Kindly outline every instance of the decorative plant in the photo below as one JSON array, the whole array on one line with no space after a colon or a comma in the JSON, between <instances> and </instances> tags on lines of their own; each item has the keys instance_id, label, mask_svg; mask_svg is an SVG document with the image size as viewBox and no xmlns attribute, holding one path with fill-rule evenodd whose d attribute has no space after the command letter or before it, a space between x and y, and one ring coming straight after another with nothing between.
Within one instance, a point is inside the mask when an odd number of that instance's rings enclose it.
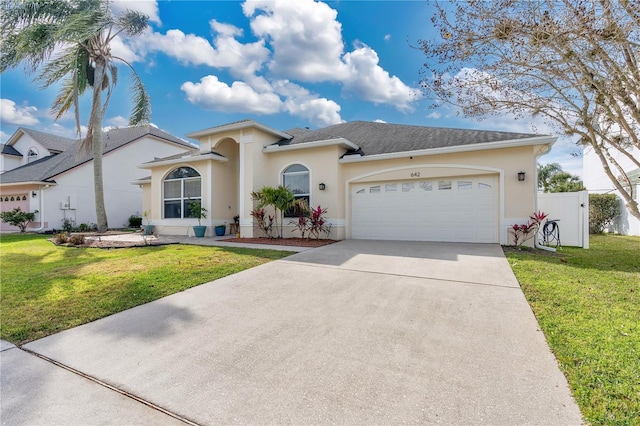
<instances>
[{"instance_id":1,"label":"decorative plant","mask_svg":"<svg viewBox=\"0 0 640 426\"><path fill-rule=\"evenodd\" d=\"M519 249L521 249L522 244L537 234L541 224L548 215L540 211L534 213L530 216L530 220L523 224L513 224L510 230L512 232L514 245Z\"/></svg>"},{"instance_id":2,"label":"decorative plant","mask_svg":"<svg viewBox=\"0 0 640 426\"><path fill-rule=\"evenodd\" d=\"M0 212L0 219L4 222L19 228L21 233L25 232L27 227L35 218L35 214L38 214L38 209L33 212L23 212L19 206L10 211Z\"/></svg>"},{"instance_id":3,"label":"decorative plant","mask_svg":"<svg viewBox=\"0 0 640 426\"><path fill-rule=\"evenodd\" d=\"M189 203L189 217L197 218L198 222L198 226L201 226L201 219L207 219L207 209L202 206L200 200L196 200Z\"/></svg>"},{"instance_id":4,"label":"decorative plant","mask_svg":"<svg viewBox=\"0 0 640 426\"><path fill-rule=\"evenodd\" d=\"M235 215L233 218L234 223L237 225L239 225L240 217L239 215Z\"/></svg>"},{"instance_id":5,"label":"decorative plant","mask_svg":"<svg viewBox=\"0 0 640 426\"><path fill-rule=\"evenodd\" d=\"M331 230L331 225L327 224L326 217L327 209L320 206L320 205L316 208L309 208L304 202L304 206L300 205L298 206L300 214L296 221L292 221L289 223L294 225L294 231L299 231L301 235L301 238L305 238L307 234L307 239L313 237L319 239L321 234L329 235Z\"/></svg>"},{"instance_id":6,"label":"decorative plant","mask_svg":"<svg viewBox=\"0 0 640 426\"><path fill-rule=\"evenodd\" d=\"M129 228L139 228L142 224L142 218L137 214L133 214L135 215L131 215L128 219L128 224Z\"/></svg>"},{"instance_id":7,"label":"decorative plant","mask_svg":"<svg viewBox=\"0 0 640 426\"><path fill-rule=\"evenodd\" d=\"M278 228L278 216L280 217L279 238L282 238L283 228L284 212L288 210L295 205L296 201L295 196L291 190L284 186L272 187L265 186L259 191L251 193L252 200L259 202L257 208L261 209L266 206L272 206L275 211L275 224L277 230Z\"/></svg>"},{"instance_id":8,"label":"decorative plant","mask_svg":"<svg viewBox=\"0 0 640 426\"><path fill-rule=\"evenodd\" d=\"M264 209L261 208L251 211L251 216L255 218L257 222L258 228L264 232L266 237L273 238L272 233L273 226L274 222L274 216L267 216Z\"/></svg>"}]
</instances>

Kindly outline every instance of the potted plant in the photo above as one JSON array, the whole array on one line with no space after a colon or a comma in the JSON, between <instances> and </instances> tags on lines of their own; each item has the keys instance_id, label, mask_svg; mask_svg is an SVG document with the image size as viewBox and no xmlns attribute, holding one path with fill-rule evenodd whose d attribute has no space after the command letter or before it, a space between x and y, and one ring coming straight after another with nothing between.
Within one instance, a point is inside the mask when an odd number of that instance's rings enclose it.
<instances>
[{"instance_id":1,"label":"potted plant","mask_svg":"<svg viewBox=\"0 0 640 426\"><path fill-rule=\"evenodd\" d=\"M223 224L215 226L215 230L216 236L224 236L226 231L226 224Z\"/></svg>"},{"instance_id":2,"label":"potted plant","mask_svg":"<svg viewBox=\"0 0 640 426\"><path fill-rule=\"evenodd\" d=\"M150 220L151 210L147 210L143 212L143 216L145 220L146 224L146 225L143 226L143 234L146 235L152 235L154 230L154 225L151 224L151 218Z\"/></svg>"},{"instance_id":3,"label":"potted plant","mask_svg":"<svg viewBox=\"0 0 640 426\"><path fill-rule=\"evenodd\" d=\"M207 211L206 208L202 207L200 200L197 200L190 203L189 206L190 217L195 217L198 221L198 226L193 225L194 235L199 238L205 237L206 230L206 226L201 226L201 219L206 219L207 215Z\"/></svg>"}]
</instances>

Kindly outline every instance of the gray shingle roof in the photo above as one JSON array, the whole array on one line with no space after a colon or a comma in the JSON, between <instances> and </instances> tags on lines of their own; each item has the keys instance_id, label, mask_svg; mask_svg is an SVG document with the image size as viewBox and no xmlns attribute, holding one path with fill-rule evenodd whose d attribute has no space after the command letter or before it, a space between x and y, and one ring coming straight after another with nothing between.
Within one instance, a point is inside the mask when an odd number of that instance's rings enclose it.
<instances>
[{"instance_id":1,"label":"gray shingle roof","mask_svg":"<svg viewBox=\"0 0 640 426\"><path fill-rule=\"evenodd\" d=\"M78 140L62 153L46 157L18 168L8 171L0 175L0 184L34 181L51 181L58 175L93 159L92 152L86 153L80 150L82 140ZM195 146L152 126L147 125L110 130L104 134L105 154L143 137L149 135L162 139L193 149Z\"/></svg>"},{"instance_id":2,"label":"gray shingle roof","mask_svg":"<svg viewBox=\"0 0 640 426\"><path fill-rule=\"evenodd\" d=\"M30 136L36 141L53 153L58 153L62 152L74 144L77 140L42 132L31 129L24 128L20 128L17 130L21 131Z\"/></svg>"},{"instance_id":3,"label":"gray shingle roof","mask_svg":"<svg viewBox=\"0 0 640 426\"><path fill-rule=\"evenodd\" d=\"M414 151L435 148L451 147L529 138L541 135L481 130L475 130L404 125L374 122L355 121L335 125L313 131L305 129L295 129L285 131L295 137L291 139L278 142L279 145L288 145L342 138L349 140L359 146L363 155L372 155Z\"/></svg>"},{"instance_id":4,"label":"gray shingle roof","mask_svg":"<svg viewBox=\"0 0 640 426\"><path fill-rule=\"evenodd\" d=\"M1 146L1 150L0 152L5 155L9 155L21 157L24 156L19 152L12 146L4 144L0 144Z\"/></svg>"}]
</instances>

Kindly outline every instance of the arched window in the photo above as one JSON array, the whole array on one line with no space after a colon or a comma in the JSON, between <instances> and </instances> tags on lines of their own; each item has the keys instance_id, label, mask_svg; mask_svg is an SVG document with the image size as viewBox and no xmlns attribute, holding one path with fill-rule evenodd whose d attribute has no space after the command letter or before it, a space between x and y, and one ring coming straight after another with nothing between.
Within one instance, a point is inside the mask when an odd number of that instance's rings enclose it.
<instances>
[{"instance_id":1,"label":"arched window","mask_svg":"<svg viewBox=\"0 0 640 426\"><path fill-rule=\"evenodd\" d=\"M163 187L164 191L163 197L164 203L164 218L186 218L190 217L189 204L193 202L202 200L201 181L201 176L197 171L189 167L179 167L171 172L165 179Z\"/></svg>"},{"instance_id":2,"label":"arched window","mask_svg":"<svg viewBox=\"0 0 640 426\"><path fill-rule=\"evenodd\" d=\"M27 162L30 163L37 160L38 158L38 153L37 149L33 148L30 148L27 155Z\"/></svg>"},{"instance_id":3,"label":"arched window","mask_svg":"<svg viewBox=\"0 0 640 426\"><path fill-rule=\"evenodd\" d=\"M291 190L294 194L296 199L303 199L310 203L310 171L304 166L297 163L286 168L283 173L283 185ZM287 217L295 216L295 212L293 210L285 213Z\"/></svg>"}]
</instances>

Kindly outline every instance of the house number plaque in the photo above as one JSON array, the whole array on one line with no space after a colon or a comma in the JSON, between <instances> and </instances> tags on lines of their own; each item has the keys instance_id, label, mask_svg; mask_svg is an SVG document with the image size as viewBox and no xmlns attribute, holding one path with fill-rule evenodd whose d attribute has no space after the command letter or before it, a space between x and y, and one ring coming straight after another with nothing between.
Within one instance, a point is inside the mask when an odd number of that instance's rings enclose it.
<instances>
[{"instance_id":1,"label":"house number plaque","mask_svg":"<svg viewBox=\"0 0 640 426\"><path fill-rule=\"evenodd\" d=\"M420 177L420 172L412 172L410 176L413 177Z\"/></svg>"}]
</instances>

